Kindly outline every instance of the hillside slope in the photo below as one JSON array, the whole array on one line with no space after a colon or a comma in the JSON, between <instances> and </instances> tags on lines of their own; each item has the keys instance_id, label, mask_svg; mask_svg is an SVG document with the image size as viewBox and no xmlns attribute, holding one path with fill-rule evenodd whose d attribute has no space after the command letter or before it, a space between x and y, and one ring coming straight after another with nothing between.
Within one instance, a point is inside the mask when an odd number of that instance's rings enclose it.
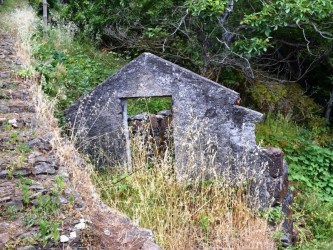
<instances>
[{"instance_id":1,"label":"hillside slope","mask_svg":"<svg viewBox=\"0 0 333 250\"><path fill-rule=\"evenodd\" d=\"M0 34L0 125L1 129L0 152L0 249L128 249L161 249L153 241L152 234L149 230L141 229L132 224L129 219L110 209L101 202L90 180L87 167L72 145L60 137L60 131L52 114L52 107L45 100L39 87L34 82L27 66L23 66L15 50L14 38L7 34Z\"/></svg>"}]
</instances>

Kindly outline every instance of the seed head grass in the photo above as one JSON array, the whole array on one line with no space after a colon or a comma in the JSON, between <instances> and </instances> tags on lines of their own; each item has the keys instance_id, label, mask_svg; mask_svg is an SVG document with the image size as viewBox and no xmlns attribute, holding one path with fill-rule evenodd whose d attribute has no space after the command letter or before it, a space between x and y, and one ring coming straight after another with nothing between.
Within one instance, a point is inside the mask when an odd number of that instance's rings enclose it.
<instances>
[{"instance_id":1,"label":"seed head grass","mask_svg":"<svg viewBox=\"0 0 333 250\"><path fill-rule=\"evenodd\" d=\"M162 157L158 156L152 158L147 155L147 145L143 144L139 135L131 139L132 165L132 173L123 172L121 167L92 173L92 179L98 190L103 201L108 205L127 215L136 223L142 227L148 228L153 231L158 243L166 249L275 249L275 244L270 235L271 231L265 219L258 217L247 201L249 199L246 184L235 186L220 175L210 175L209 179L199 178L188 180L179 180L174 170L173 156L168 154L168 149Z\"/></svg>"}]
</instances>

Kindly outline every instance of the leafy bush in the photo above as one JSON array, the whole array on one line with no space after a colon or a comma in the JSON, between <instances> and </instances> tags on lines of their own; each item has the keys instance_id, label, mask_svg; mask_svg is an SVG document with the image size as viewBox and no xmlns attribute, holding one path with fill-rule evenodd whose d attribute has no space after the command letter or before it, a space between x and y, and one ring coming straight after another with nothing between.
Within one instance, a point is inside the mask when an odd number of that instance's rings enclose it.
<instances>
[{"instance_id":1,"label":"leafy bush","mask_svg":"<svg viewBox=\"0 0 333 250\"><path fill-rule=\"evenodd\" d=\"M36 37L34 49L34 55L37 60L35 67L37 71L41 73L43 77L41 82L44 92L51 97L57 97L58 103L57 116L61 117L64 109L83 95L87 93L100 83L105 80L124 64L125 60L119 58L112 53L101 52L95 49L92 44L88 44L84 41L74 42L67 37L68 42L64 43L62 37L66 37L68 32L62 26L49 30L49 37L43 37L42 34Z\"/></svg>"},{"instance_id":2,"label":"leafy bush","mask_svg":"<svg viewBox=\"0 0 333 250\"><path fill-rule=\"evenodd\" d=\"M323 129L321 133L312 131L299 126L292 122L290 116L283 116L281 114L274 118L270 113L263 124L257 124L257 139L262 145L280 147L286 154L286 159L289 165L289 179L293 181L298 181L304 184L306 187L319 193L321 198L333 202L333 151L330 143L325 138L331 136L331 131ZM324 137L324 141L320 139Z\"/></svg>"},{"instance_id":3,"label":"leafy bush","mask_svg":"<svg viewBox=\"0 0 333 250\"><path fill-rule=\"evenodd\" d=\"M287 151L286 159L289 163L289 167L290 171L289 179L293 181L299 181L303 183L308 187L321 193L321 197L326 200L333 202L333 151L330 149L321 147L315 144L312 144L303 140L301 142L303 145L299 149L292 152L292 150Z\"/></svg>"}]
</instances>

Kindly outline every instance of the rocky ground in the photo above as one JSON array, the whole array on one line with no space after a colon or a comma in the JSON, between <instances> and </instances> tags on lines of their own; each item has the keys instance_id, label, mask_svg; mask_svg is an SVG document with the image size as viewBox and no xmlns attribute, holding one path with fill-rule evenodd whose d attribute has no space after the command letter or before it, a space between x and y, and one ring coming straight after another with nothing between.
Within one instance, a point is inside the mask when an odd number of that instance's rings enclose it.
<instances>
[{"instance_id":1,"label":"rocky ground","mask_svg":"<svg viewBox=\"0 0 333 250\"><path fill-rule=\"evenodd\" d=\"M23 250L46 249L160 249L154 242L150 231L136 227L128 219L105 206L99 199L94 189L90 187L89 193L84 193L88 178L84 171L84 161L77 169L70 169L73 165L66 164L68 160L62 159L54 142L53 124L46 124L38 119L38 108L35 101L34 83L22 69L21 63L15 52L13 39L8 34L0 34L0 249L18 249ZM76 175L76 182L72 180Z\"/></svg>"}]
</instances>

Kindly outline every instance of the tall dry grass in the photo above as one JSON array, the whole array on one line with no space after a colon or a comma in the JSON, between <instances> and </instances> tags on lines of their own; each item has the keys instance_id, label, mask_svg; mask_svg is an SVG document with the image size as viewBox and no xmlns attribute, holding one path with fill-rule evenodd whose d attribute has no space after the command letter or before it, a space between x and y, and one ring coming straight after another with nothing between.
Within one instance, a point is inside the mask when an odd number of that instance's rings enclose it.
<instances>
[{"instance_id":1,"label":"tall dry grass","mask_svg":"<svg viewBox=\"0 0 333 250\"><path fill-rule=\"evenodd\" d=\"M10 12L1 13L0 26L0 31L8 33L15 37L16 45L16 50L20 56L20 58L24 63L26 65L31 65L32 61L32 40L35 33L37 29L38 23L40 22L34 11L31 6L29 6L23 2L18 4L20 7Z\"/></svg>"},{"instance_id":2,"label":"tall dry grass","mask_svg":"<svg viewBox=\"0 0 333 250\"><path fill-rule=\"evenodd\" d=\"M121 168L93 173L93 180L99 191L104 202L129 216L134 221L141 226L152 229L159 244L166 249L276 249L275 244L271 236L271 231L266 220L258 216L250 206L246 176L237 176L238 183L243 178L244 185L232 185L229 178L224 178L220 175L209 172L209 178L203 178L207 173L207 169L214 169L214 166L200 166L204 173L194 178L180 181L174 168L174 155L167 150L160 156L152 157L147 149L156 147L156 145L147 146L148 141L154 145L154 141L139 134L131 139L132 167L132 173L124 173ZM198 159L189 159L188 165L192 166ZM197 157L202 158L199 151ZM250 197L252 201L258 197ZM195 170L198 175L197 165Z\"/></svg>"}]
</instances>

